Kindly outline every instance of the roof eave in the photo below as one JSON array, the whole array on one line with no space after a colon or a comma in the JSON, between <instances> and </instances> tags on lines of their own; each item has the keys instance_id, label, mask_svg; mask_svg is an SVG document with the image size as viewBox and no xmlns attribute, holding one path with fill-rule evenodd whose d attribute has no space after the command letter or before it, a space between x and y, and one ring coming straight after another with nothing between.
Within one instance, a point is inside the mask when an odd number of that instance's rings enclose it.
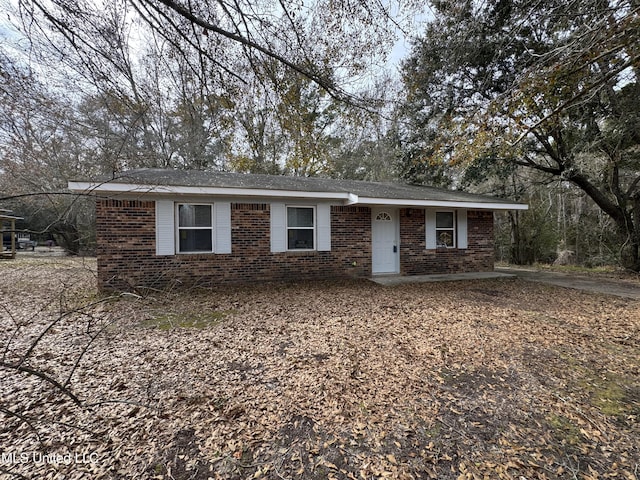
<instances>
[{"instance_id":1,"label":"roof eave","mask_svg":"<svg viewBox=\"0 0 640 480\"><path fill-rule=\"evenodd\" d=\"M345 205L369 205L390 206L458 208L489 210L527 210L529 205L516 203L451 200L427 200L363 197L347 192L322 192L226 187L184 186L134 184L109 182L105 183L83 182L71 181L68 185L70 190L90 194L116 194L157 195L200 195L230 197L289 198L341 201Z\"/></svg>"},{"instance_id":2,"label":"roof eave","mask_svg":"<svg viewBox=\"0 0 640 480\"><path fill-rule=\"evenodd\" d=\"M357 196L346 192L317 192L286 190L258 189L254 188L222 187L185 186L129 184L113 183L69 182L68 186L70 190L90 194L114 194L165 195L169 194L182 195L200 195L234 197L290 198L309 198L327 200L343 200L346 204L353 203L355 197L357 204Z\"/></svg>"},{"instance_id":3,"label":"roof eave","mask_svg":"<svg viewBox=\"0 0 640 480\"><path fill-rule=\"evenodd\" d=\"M528 210L528 204L513 203L472 201L448 200L426 200L404 199L395 199L364 197L360 197L358 204L375 205L382 205L408 207L426 207L461 208L479 210Z\"/></svg>"}]
</instances>

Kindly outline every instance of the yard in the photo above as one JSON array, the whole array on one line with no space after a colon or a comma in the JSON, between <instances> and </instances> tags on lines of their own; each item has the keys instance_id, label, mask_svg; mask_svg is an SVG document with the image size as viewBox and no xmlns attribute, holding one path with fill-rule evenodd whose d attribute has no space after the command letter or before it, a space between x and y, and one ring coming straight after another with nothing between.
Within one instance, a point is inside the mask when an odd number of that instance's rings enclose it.
<instances>
[{"instance_id":1,"label":"yard","mask_svg":"<svg viewBox=\"0 0 640 480\"><path fill-rule=\"evenodd\" d=\"M640 478L640 302L552 287L512 279L383 287L364 280L222 288L213 291L151 292L113 297L96 295L93 260L33 258L0 263L2 378L0 385L0 478L330 479L418 478L457 479L551 479Z\"/></svg>"}]
</instances>

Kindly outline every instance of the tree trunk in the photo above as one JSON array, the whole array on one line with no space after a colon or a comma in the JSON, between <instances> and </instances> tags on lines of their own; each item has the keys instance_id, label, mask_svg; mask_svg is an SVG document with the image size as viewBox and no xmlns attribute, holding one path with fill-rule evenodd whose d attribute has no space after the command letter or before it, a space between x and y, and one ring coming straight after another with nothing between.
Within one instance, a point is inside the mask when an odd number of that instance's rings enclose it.
<instances>
[{"instance_id":1,"label":"tree trunk","mask_svg":"<svg viewBox=\"0 0 640 480\"><path fill-rule=\"evenodd\" d=\"M80 236L78 230L75 225L66 223L64 224L55 226L51 232L56 238L56 242L64 248L70 255L78 255L80 250Z\"/></svg>"},{"instance_id":2,"label":"tree trunk","mask_svg":"<svg viewBox=\"0 0 640 480\"><path fill-rule=\"evenodd\" d=\"M509 211L508 215L509 219L511 236L510 262L517 265L525 265L523 250L522 239L520 233L519 216L519 212L517 211Z\"/></svg>"},{"instance_id":3,"label":"tree trunk","mask_svg":"<svg viewBox=\"0 0 640 480\"><path fill-rule=\"evenodd\" d=\"M640 223L640 192L631 198L632 206L632 211L628 216L627 221L618 225L624 240L620 251L621 263L623 267L636 272L640 272L640 233L637 227Z\"/></svg>"},{"instance_id":4,"label":"tree trunk","mask_svg":"<svg viewBox=\"0 0 640 480\"><path fill-rule=\"evenodd\" d=\"M640 219L640 192L636 193L632 198L627 197L622 199L631 202L631 211L627 210L619 198L617 203L611 200L600 190L584 175L580 173L572 173L571 175L567 175L567 179L584 191L602 210L613 219L617 226L621 237L622 242L620 252L620 262L623 267L636 272L640 272L640 233L637 229Z\"/></svg>"}]
</instances>

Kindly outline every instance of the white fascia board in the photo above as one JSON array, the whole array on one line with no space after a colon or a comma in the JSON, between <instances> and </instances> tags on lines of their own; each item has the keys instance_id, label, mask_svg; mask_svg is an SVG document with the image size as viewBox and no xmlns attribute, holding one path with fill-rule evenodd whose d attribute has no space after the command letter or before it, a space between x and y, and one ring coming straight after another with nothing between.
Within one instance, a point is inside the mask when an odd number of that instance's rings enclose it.
<instances>
[{"instance_id":1,"label":"white fascia board","mask_svg":"<svg viewBox=\"0 0 640 480\"><path fill-rule=\"evenodd\" d=\"M389 205L409 207L436 207L459 208L463 208L475 210L528 210L528 204L510 203L471 202L457 201L430 200L387 199L368 197L360 197L358 203L362 205Z\"/></svg>"},{"instance_id":2,"label":"white fascia board","mask_svg":"<svg viewBox=\"0 0 640 480\"><path fill-rule=\"evenodd\" d=\"M336 192L316 192L262 189L210 187L178 186L156 186L132 184L111 183L69 182L68 186L70 190L88 193L124 193L164 195L170 194L181 195L200 195L234 197L302 198L350 201L353 195L348 193Z\"/></svg>"}]
</instances>

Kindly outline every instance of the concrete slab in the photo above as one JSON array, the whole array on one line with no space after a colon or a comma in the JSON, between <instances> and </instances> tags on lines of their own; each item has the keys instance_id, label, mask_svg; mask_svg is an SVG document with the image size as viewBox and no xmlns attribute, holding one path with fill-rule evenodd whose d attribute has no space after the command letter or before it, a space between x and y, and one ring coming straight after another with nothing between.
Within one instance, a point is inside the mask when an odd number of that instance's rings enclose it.
<instances>
[{"instance_id":1,"label":"concrete slab","mask_svg":"<svg viewBox=\"0 0 640 480\"><path fill-rule=\"evenodd\" d=\"M444 282L449 281L477 280L505 278L516 278L515 274L500 272L468 272L470 273L446 274L418 275L414 276L386 275L381 275L370 277L370 280L381 285L388 286L394 286L413 283Z\"/></svg>"},{"instance_id":2,"label":"concrete slab","mask_svg":"<svg viewBox=\"0 0 640 480\"><path fill-rule=\"evenodd\" d=\"M488 272L449 274L442 274L411 276L389 275L382 275L370 277L370 281L386 286L396 286L405 284L454 281L513 278L520 278L527 281L536 282L593 293L612 295L629 299L640 300L640 284L600 278L594 278L568 273L549 272L522 268L496 267L496 271Z\"/></svg>"},{"instance_id":3,"label":"concrete slab","mask_svg":"<svg viewBox=\"0 0 640 480\"><path fill-rule=\"evenodd\" d=\"M542 283L555 286L579 290L592 293L611 295L636 300L640 300L640 285L637 283L633 283L598 277L590 277L569 273L551 272L521 268L505 267L496 267L502 273L512 274L522 279L528 281Z\"/></svg>"}]
</instances>

